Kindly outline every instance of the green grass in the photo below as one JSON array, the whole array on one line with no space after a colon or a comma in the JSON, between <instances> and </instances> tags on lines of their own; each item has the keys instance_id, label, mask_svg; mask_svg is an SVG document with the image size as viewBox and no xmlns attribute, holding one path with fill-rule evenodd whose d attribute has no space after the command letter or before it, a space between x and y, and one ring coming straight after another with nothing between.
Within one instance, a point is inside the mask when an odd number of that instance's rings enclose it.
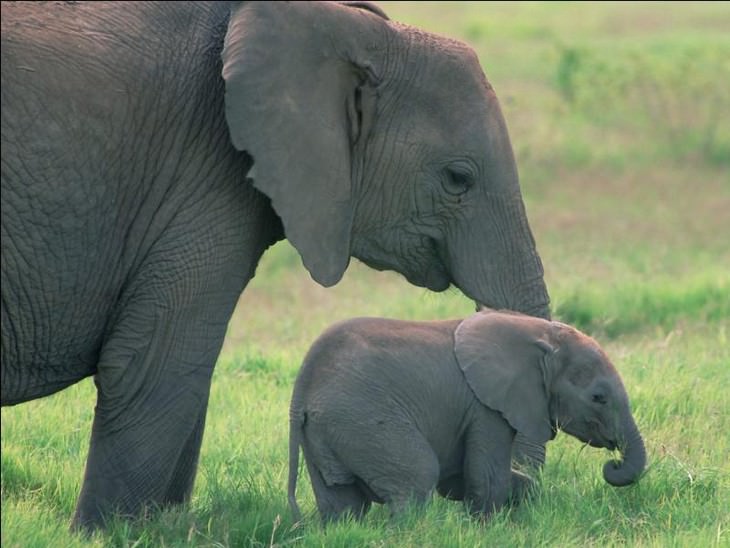
<instances>
[{"instance_id":1,"label":"green grass","mask_svg":"<svg viewBox=\"0 0 730 548\"><path fill-rule=\"evenodd\" d=\"M579 287L556 304L554 313L564 321L587 332L601 332L610 337L616 337L650 327L659 327L669 331L688 318L713 322L730 317L730 282L725 275L688 278L680 286L672 279L659 279L650 284L632 283L606 288L593 286Z\"/></svg>"},{"instance_id":2,"label":"green grass","mask_svg":"<svg viewBox=\"0 0 730 548\"><path fill-rule=\"evenodd\" d=\"M92 381L86 381L52 397L2 410L2 546L10 546L454 546L730 546L730 174L729 100L730 3L425 3L384 3L390 17L468 41L476 48L503 104L519 165L528 213L544 262L556 317L596 336L621 372L648 449L649 466L638 485L617 489L604 484L599 470L608 453L587 447L561 433L550 445L538 495L522 506L499 513L486 525L469 519L459 504L437 499L393 522L379 506L361 523L344 522L323 530L318 524L308 478L302 474L297 496L308 520L294 527L286 503L288 408L294 376L310 343L331 322L361 314L417 319L460 317L471 313L474 305L454 290L438 295L409 285L397 274L373 272L354 261L341 284L327 290L313 283L288 243L278 244L267 253L236 311L215 374L198 477L191 503L132 522L115 522L108 532L87 540L67 533L83 472L95 397Z\"/></svg>"}]
</instances>

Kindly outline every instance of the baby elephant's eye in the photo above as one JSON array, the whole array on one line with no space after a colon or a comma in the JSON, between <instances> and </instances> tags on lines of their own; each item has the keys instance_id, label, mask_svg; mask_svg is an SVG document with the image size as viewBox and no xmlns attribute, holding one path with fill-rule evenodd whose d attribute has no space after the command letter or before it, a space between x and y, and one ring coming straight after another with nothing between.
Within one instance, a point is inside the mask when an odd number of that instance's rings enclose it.
<instances>
[{"instance_id":1,"label":"baby elephant's eye","mask_svg":"<svg viewBox=\"0 0 730 548\"><path fill-rule=\"evenodd\" d=\"M594 393L592 396L592 402L599 404L606 404L607 400L605 394L601 393Z\"/></svg>"}]
</instances>

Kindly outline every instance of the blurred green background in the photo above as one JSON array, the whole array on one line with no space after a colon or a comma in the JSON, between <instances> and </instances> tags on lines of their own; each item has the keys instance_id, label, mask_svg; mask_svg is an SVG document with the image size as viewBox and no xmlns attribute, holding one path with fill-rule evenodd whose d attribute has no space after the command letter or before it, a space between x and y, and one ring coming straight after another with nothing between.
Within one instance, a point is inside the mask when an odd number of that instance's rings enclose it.
<instances>
[{"instance_id":1,"label":"blurred green background","mask_svg":"<svg viewBox=\"0 0 730 548\"><path fill-rule=\"evenodd\" d=\"M292 525L285 494L289 400L294 377L308 346L328 324L347 317L365 315L426 319L466 316L474 305L453 289L439 295L409 285L398 274L374 272L354 260L341 284L326 290L311 280L295 251L284 241L267 252L237 308L216 370L199 473L192 504L132 523L116 523L110 534L87 541L66 533L82 474L94 401L93 382L87 381L52 397L2 411L2 542L4 546L118 545L123 546L240 546L257 545L350 546L605 546L730 546L730 342L730 4L726 2L601 3L382 2L390 18L471 43L500 98L516 153L529 219L543 259L555 316L592 334L602 343L622 374L649 451L649 468L638 485L621 490L605 485L599 472L606 455L564 435L551 442L540 494L533 501L495 516L487 526L468 520L458 504L437 500L425 510L392 524L382 508L371 513L363 524L345 523L322 531L312 514L304 525ZM305 473L299 487L300 505L310 514L315 506Z\"/></svg>"}]
</instances>

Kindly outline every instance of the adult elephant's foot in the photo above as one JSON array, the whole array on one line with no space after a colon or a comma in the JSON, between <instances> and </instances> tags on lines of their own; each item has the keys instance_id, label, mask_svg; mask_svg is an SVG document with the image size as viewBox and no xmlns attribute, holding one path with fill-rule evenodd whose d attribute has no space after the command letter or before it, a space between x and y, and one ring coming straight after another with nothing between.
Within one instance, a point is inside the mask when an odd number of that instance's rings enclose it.
<instances>
[{"instance_id":1,"label":"adult elephant's foot","mask_svg":"<svg viewBox=\"0 0 730 548\"><path fill-rule=\"evenodd\" d=\"M194 316L183 306L165 313L145 316L145 300L141 299L140 309L130 307L113 328L102 350L95 379L98 395L84 480L71 529L90 531L105 527L105 520L112 516L135 518L145 511L189 500L193 485L204 428L213 365L225 331L225 321L218 322L214 340L208 332L205 339L198 333Z\"/></svg>"},{"instance_id":2,"label":"adult elephant's foot","mask_svg":"<svg viewBox=\"0 0 730 548\"><path fill-rule=\"evenodd\" d=\"M105 527L109 517L133 518L168 505L188 501L192 490L202 437L207 400L207 395L180 392L169 398L158 399L175 401L161 423L139 417L132 419L133 424L116 431L101 419L97 410L83 485L71 526L72 530L89 532ZM147 409L152 417L160 410Z\"/></svg>"}]
</instances>

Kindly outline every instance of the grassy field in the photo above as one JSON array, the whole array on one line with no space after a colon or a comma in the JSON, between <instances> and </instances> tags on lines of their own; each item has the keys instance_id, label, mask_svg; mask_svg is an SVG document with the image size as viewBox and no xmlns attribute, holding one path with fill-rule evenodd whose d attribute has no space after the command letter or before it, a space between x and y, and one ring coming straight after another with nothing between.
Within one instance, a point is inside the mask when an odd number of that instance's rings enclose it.
<instances>
[{"instance_id":1,"label":"grassy field","mask_svg":"<svg viewBox=\"0 0 730 548\"><path fill-rule=\"evenodd\" d=\"M730 546L730 136L730 3L405 3L382 3L392 18L472 43L502 101L519 165L528 214L544 261L555 316L593 334L603 345L623 375L649 454L648 470L637 485L616 490L603 482L599 469L608 455L561 434L550 445L540 493L530 502L498 514L486 525L469 520L459 504L439 499L393 523L380 506L361 523L345 522L322 531L313 513L314 502L305 473L299 486L299 501L309 519L293 527L286 503L288 408L293 380L306 349L324 327L339 319L361 315L425 319L467 316L474 305L454 290L438 295L408 285L399 275L376 272L354 263L339 286L326 290L313 283L288 244L280 243L267 253L254 280L240 300L215 374L198 478L191 504L132 523L116 523L109 533L85 540L66 533L83 471L95 396L91 380L49 398L2 411L2 546L247 546L251 545L352 546Z\"/></svg>"}]
</instances>

